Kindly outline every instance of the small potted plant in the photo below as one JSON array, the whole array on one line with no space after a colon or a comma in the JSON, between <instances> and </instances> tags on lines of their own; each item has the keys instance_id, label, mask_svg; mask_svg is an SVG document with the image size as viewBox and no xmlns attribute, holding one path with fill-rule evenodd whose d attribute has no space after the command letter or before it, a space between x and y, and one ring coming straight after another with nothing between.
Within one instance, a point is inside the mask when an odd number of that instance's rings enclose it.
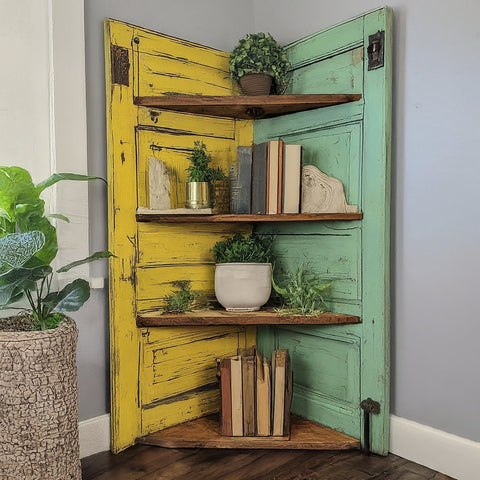
<instances>
[{"instance_id":1,"label":"small potted plant","mask_svg":"<svg viewBox=\"0 0 480 480\"><path fill-rule=\"evenodd\" d=\"M253 234L247 235L235 234L232 238L217 242L212 249L216 264L215 273L215 294L218 301L227 311L245 312L258 310L268 301L271 292L272 254L272 247L273 237Z\"/></svg>"},{"instance_id":2,"label":"small potted plant","mask_svg":"<svg viewBox=\"0 0 480 480\"><path fill-rule=\"evenodd\" d=\"M195 141L193 150L189 157L191 164L185 169L188 173L186 188L186 207L195 209L208 208L213 205L215 213L226 213L224 210L224 204L228 205L229 201L228 179L220 168L213 168L209 166L212 159L205 144L200 141ZM221 200L222 195L226 196L226 200Z\"/></svg>"},{"instance_id":3,"label":"small potted plant","mask_svg":"<svg viewBox=\"0 0 480 480\"><path fill-rule=\"evenodd\" d=\"M44 201L39 197L43 190L61 180L88 180L99 178L73 174L55 174L35 187L28 172L20 167L0 167L0 308L20 308L21 313L0 319L0 453L2 478L43 478L51 480L81 479L78 432L76 353L77 329L74 321L64 314L78 310L89 297L91 288L86 280L78 278L58 291L54 290L52 262L58 252L56 229L44 212ZM67 265L56 271L65 272L76 266L101 258L110 257L110 252L98 252L86 258ZM17 304L22 298L26 298L30 308ZM61 215L50 215L60 219L69 220Z\"/></svg>"},{"instance_id":4,"label":"small potted plant","mask_svg":"<svg viewBox=\"0 0 480 480\"><path fill-rule=\"evenodd\" d=\"M285 51L270 34L260 33L247 34L230 53L229 61L230 73L233 80L239 83L245 94L250 95L268 95L271 91L278 94L282 93L286 88L288 81L288 76L291 66L289 62Z\"/></svg>"},{"instance_id":5,"label":"small potted plant","mask_svg":"<svg viewBox=\"0 0 480 480\"><path fill-rule=\"evenodd\" d=\"M297 268L295 272L287 271L282 286L272 278L273 289L281 296L283 305L276 310L281 314L294 314L306 316L317 315L324 312L328 309L325 296L328 292L334 281L326 282L322 282L319 276L309 270L308 264L304 263Z\"/></svg>"}]
</instances>

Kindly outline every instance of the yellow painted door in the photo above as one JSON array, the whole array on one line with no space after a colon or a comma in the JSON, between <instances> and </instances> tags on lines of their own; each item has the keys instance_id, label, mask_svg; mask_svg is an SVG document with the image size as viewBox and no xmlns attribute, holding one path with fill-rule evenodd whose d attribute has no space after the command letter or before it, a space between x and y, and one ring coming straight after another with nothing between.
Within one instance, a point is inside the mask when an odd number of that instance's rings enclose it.
<instances>
[{"instance_id":1,"label":"yellow painted door","mask_svg":"<svg viewBox=\"0 0 480 480\"><path fill-rule=\"evenodd\" d=\"M117 452L133 444L136 438L172 425L217 411L219 406L219 391L216 379L216 358L236 352L237 347L255 343L255 329L250 327L171 327L137 328L136 314L161 308L164 296L170 294L174 280L191 280L193 288L213 297L214 262L210 250L214 243L234 231L244 231L249 228L222 224L167 225L136 222L135 215L137 207L148 207L148 164L151 157L162 160L172 172L172 207L184 207L187 158L196 140L203 141L212 155L212 166L221 166L225 172L236 156L236 146L253 143L252 122L164 111L134 105L134 97L167 94L232 95L232 86L228 72L228 53L109 19L105 23L109 205L109 248L117 257L111 262L110 279L111 398L112 451Z\"/></svg>"}]
</instances>

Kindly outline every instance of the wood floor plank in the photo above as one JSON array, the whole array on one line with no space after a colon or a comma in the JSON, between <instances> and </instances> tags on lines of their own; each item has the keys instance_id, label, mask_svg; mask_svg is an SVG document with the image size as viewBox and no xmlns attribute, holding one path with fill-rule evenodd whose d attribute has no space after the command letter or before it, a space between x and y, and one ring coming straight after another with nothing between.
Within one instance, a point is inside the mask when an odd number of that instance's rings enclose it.
<instances>
[{"instance_id":1,"label":"wood floor plank","mask_svg":"<svg viewBox=\"0 0 480 480\"><path fill-rule=\"evenodd\" d=\"M117 455L106 452L82 459L83 480L274 480L456 480L451 477L391 454L386 457L364 454L357 450L329 451L296 450L172 449L137 445Z\"/></svg>"}]
</instances>

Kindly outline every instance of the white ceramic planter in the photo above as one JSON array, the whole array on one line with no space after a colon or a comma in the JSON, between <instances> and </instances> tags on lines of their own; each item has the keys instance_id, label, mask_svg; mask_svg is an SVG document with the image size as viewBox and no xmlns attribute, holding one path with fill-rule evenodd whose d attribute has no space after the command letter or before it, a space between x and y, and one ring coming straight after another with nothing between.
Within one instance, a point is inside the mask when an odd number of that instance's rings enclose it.
<instances>
[{"instance_id":1,"label":"white ceramic planter","mask_svg":"<svg viewBox=\"0 0 480 480\"><path fill-rule=\"evenodd\" d=\"M259 310L268 300L271 292L271 263L220 263L216 264L215 275L215 293L218 301L227 311L244 312Z\"/></svg>"}]
</instances>

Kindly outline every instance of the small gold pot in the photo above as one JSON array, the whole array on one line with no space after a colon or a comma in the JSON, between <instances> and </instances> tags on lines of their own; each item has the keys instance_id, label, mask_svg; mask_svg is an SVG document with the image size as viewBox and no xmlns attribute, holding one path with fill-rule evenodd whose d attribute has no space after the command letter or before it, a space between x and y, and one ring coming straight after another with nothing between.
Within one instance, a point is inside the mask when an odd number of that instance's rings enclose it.
<instances>
[{"instance_id":1,"label":"small gold pot","mask_svg":"<svg viewBox=\"0 0 480 480\"><path fill-rule=\"evenodd\" d=\"M186 208L198 209L203 208L210 208L209 182L186 182Z\"/></svg>"}]
</instances>

